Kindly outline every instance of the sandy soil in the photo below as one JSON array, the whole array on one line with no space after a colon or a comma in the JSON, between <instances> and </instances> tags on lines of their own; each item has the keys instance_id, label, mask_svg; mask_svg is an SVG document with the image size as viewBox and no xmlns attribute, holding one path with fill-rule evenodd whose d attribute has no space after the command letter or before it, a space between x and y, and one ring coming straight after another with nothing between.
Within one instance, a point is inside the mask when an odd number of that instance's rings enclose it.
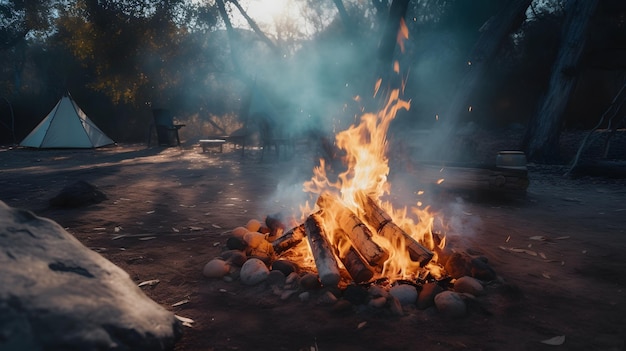
<instances>
[{"instance_id":1,"label":"sandy soil","mask_svg":"<svg viewBox=\"0 0 626 351\"><path fill-rule=\"evenodd\" d=\"M625 350L626 336L626 180L600 177L564 178L560 167L529 165L530 184L526 196L496 200L453 193L439 193L431 198L432 206L461 225L450 237L452 246L485 255L502 281L487 285L487 293L464 319L446 319L433 310L406 309L403 317L359 309L348 313L334 313L330 307L293 299L282 301L263 286L248 287L236 282L205 279L201 267L223 249L230 230L254 218L261 219L268 213L284 210L291 205L277 201L276 195L290 191L293 184L310 177L314 157L305 148L289 161L272 159L261 162L259 152L240 153L229 149L224 153L202 153L198 145L168 148L125 145L95 150L46 150L0 149L0 199L12 206L26 208L58 222L87 246L126 270L136 283L158 278L158 285L144 288L147 295L169 310L195 321L193 328L187 328L176 350L478 350ZM48 200L76 180L84 180L99 187L108 197L108 201L82 208L62 209L48 207ZM540 343L556 336L565 336L565 344L556 347ZM171 306L182 300L190 301L175 307ZM518 253L507 248L527 249Z\"/></svg>"}]
</instances>

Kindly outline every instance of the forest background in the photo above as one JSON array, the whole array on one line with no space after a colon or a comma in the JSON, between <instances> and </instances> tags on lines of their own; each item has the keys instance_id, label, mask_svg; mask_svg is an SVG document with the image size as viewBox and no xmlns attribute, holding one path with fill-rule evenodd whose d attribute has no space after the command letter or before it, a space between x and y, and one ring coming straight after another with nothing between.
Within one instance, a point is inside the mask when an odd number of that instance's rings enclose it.
<instances>
[{"instance_id":1,"label":"forest background","mask_svg":"<svg viewBox=\"0 0 626 351\"><path fill-rule=\"evenodd\" d=\"M392 7L401 3L409 34L402 53L393 51L393 60L401 63L405 99L412 101L410 110L399 113L390 130L405 138L444 125L457 132L477 127L494 131L515 128L526 130L520 146L533 161L559 161L558 138L563 130L624 127L623 105L617 106L618 123L598 122L603 113L620 101L626 79L626 4L619 0L475 0L418 0L406 1L370 0L282 0L264 9L260 4L272 1L205 0L0 0L0 144L17 144L49 112L63 94L69 92L89 117L116 142L146 142L154 108L168 108L185 127L180 132L184 141L194 142L209 135L227 135L252 123L245 112L253 90L262 91L277 109L280 121L293 135L330 134L347 127L367 107L359 97L372 96L375 82L389 68L380 55Z\"/></svg>"}]
</instances>

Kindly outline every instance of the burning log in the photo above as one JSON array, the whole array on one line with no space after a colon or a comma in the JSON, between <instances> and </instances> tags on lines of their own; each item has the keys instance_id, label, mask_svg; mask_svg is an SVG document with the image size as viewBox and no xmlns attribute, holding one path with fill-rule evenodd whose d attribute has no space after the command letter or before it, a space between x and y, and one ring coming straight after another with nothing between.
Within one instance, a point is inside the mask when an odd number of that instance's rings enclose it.
<instances>
[{"instance_id":1,"label":"burning log","mask_svg":"<svg viewBox=\"0 0 626 351\"><path fill-rule=\"evenodd\" d=\"M285 251L299 244L302 240L306 234L304 224L300 224L299 226L293 228L278 238L271 242L275 253L280 254Z\"/></svg>"},{"instance_id":2,"label":"burning log","mask_svg":"<svg viewBox=\"0 0 626 351\"><path fill-rule=\"evenodd\" d=\"M353 246L349 246L349 249L342 253L339 248L342 245L333 245L336 254L339 258L354 281L357 283L367 282L373 277L374 273L372 269L364 262L361 256ZM341 229L336 229L341 232L336 234L344 238L348 235Z\"/></svg>"},{"instance_id":3,"label":"burning log","mask_svg":"<svg viewBox=\"0 0 626 351\"><path fill-rule=\"evenodd\" d=\"M432 259L433 255L432 251L422 245L394 223L389 215L381 208L376 203L376 202L364 193L359 193L356 200L360 202L360 207L364 212L362 216L369 225L376 229L377 233L393 243L399 240L404 241L404 245L409 252L411 260L418 262L423 267Z\"/></svg>"},{"instance_id":4,"label":"burning log","mask_svg":"<svg viewBox=\"0 0 626 351\"><path fill-rule=\"evenodd\" d=\"M339 282L341 277L340 276L338 265L333 253L330 248L325 238L324 228L321 223L319 213L309 215L305 222L305 232L307 236L321 283L325 286L336 286Z\"/></svg>"},{"instance_id":5,"label":"burning log","mask_svg":"<svg viewBox=\"0 0 626 351\"><path fill-rule=\"evenodd\" d=\"M343 231L350 240L353 246L360 255L362 255L369 265L376 267L382 266L389 256L388 253L372 240L372 234L368 227L351 211L341 204L339 200L331 194L327 193L323 193L318 197L317 204L320 208L330 210L335 214L336 220Z\"/></svg>"}]
</instances>

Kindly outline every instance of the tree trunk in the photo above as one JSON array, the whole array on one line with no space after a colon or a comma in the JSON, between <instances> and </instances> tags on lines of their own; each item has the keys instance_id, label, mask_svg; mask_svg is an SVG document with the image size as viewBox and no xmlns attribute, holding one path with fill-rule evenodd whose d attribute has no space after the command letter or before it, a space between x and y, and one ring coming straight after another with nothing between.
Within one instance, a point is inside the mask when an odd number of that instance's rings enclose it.
<instances>
[{"instance_id":1,"label":"tree trunk","mask_svg":"<svg viewBox=\"0 0 626 351\"><path fill-rule=\"evenodd\" d=\"M470 100L472 93L476 91L477 86L496 56L500 47L510 34L522 24L525 18L525 13L533 0L512 0L496 15L492 17L483 25L482 32L468 59L468 70L457 86L452 100L445 113L441 115L441 124L437 125L443 132L435 135L447 135L439 140L449 141L455 124L463 114L469 113L471 105ZM440 149L442 153L441 158L447 158L456 150L448 150L445 146ZM445 144L452 146L451 142Z\"/></svg>"},{"instance_id":2,"label":"tree trunk","mask_svg":"<svg viewBox=\"0 0 626 351\"><path fill-rule=\"evenodd\" d=\"M348 13L344 5L342 0L333 0L334 3L337 9L341 19L344 25L345 32L351 35L354 33L354 26Z\"/></svg>"},{"instance_id":3,"label":"tree trunk","mask_svg":"<svg viewBox=\"0 0 626 351\"><path fill-rule=\"evenodd\" d=\"M536 162L547 162L556 160L559 156L558 151L559 138L564 112L568 103L570 95L575 85L579 69L577 66L586 41L586 31L590 18L593 14L597 4L598 0L569 0L566 9L566 17L561 45L553 67L547 93L537 113L529 123L523 142L523 147L529 159Z\"/></svg>"},{"instance_id":4,"label":"tree trunk","mask_svg":"<svg viewBox=\"0 0 626 351\"><path fill-rule=\"evenodd\" d=\"M218 10L225 24L229 40L231 54L231 58L235 73L238 76L245 82L250 85L255 81L248 77L242 69L239 60L239 55L237 47L239 43L238 36L236 32L233 27L226 9L225 5L224 0L215 0L218 7Z\"/></svg>"}]
</instances>

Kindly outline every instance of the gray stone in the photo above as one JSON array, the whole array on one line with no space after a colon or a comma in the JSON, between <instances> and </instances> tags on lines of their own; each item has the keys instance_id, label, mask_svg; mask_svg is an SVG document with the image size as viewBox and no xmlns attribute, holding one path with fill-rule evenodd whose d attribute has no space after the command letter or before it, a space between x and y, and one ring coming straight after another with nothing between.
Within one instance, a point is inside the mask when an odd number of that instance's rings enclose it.
<instances>
[{"instance_id":1,"label":"gray stone","mask_svg":"<svg viewBox=\"0 0 626 351\"><path fill-rule=\"evenodd\" d=\"M241 268L240 275L240 279L244 284L249 285L255 285L267 279L269 274L269 270L263 261L259 259L255 258L251 258L245 262Z\"/></svg>"},{"instance_id":2,"label":"gray stone","mask_svg":"<svg viewBox=\"0 0 626 351\"><path fill-rule=\"evenodd\" d=\"M484 288L480 281L474 278L467 276L465 276L458 279L454 282L454 291L461 293L466 293L471 294L475 296L479 296L484 294Z\"/></svg>"},{"instance_id":3,"label":"gray stone","mask_svg":"<svg viewBox=\"0 0 626 351\"><path fill-rule=\"evenodd\" d=\"M416 289L414 286L406 284L401 284L393 287L389 290L389 294L397 298L402 305L408 305L415 304L417 299L418 294Z\"/></svg>"},{"instance_id":4,"label":"gray stone","mask_svg":"<svg viewBox=\"0 0 626 351\"><path fill-rule=\"evenodd\" d=\"M0 264L1 270L0 297L0 350L164 350L173 349L182 332L182 326L173 314L146 296L124 271L97 253L87 248L55 222L35 215L30 212L11 208L0 201Z\"/></svg>"},{"instance_id":5,"label":"gray stone","mask_svg":"<svg viewBox=\"0 0 626 351\"><path fill-rule=\"evenodd\" d=\"M445 291L435 296L434 300L437 310L444 315L448 317L460 317L465 316L467 312L467 308L466 304L458 293L451 291Z\"/></svg>"}]
</instances>

